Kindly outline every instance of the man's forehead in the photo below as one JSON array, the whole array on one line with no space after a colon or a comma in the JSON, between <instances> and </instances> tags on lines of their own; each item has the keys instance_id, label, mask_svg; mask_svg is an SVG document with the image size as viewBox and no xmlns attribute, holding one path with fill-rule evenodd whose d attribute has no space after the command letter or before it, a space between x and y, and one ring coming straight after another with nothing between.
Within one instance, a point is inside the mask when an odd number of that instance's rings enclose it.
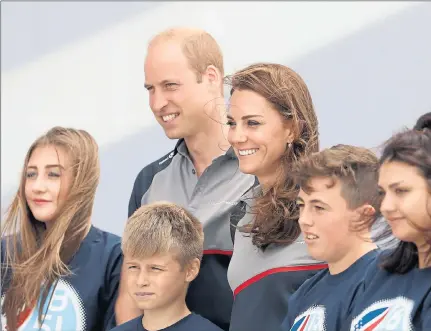
<instances>
[{"instance_id":1,"label":"man's forehead","mask_svg":"<svg viewBox=\"0 0 431 331\"><path fill-rule=\"evenodd\" d=\"M189 71L191 71L186 60L182 60L177 57L171 55L167 56L163 55L162 57L147 58L145 62L144 69L145 81L151 80L150 84L157 84L163 81L168 80L178 79L184 76Z\"/></svg>"},{"instance_id":2,"label":"man's forehead","mask_svg":"<svg viewBox=\"0 0 431 331\"><path fill-rule=\"evenodd\" d=\"M180 43L175 41L167 40L169 41L161 41L154 44L149 45L147 52L146 59L151 59L155 58L162 59L175 59L179 57L185 57Z\"/></svg>"},{"instance_id":3,"label":"man's forehead","mask_svg":"<svg viewBox=\"0 0 431 331\"><path fill-rule=\"evenodd\" d=\"M153 85L163 84L167 82L174 82L178 80L183 80L186 76L185 71L187 68L180 67L182 66L178 64L170 64L166 63L165 65L161 64L152 68L145 67L144 74L145 83Z\"/></svg>"},{"instance_id":4,"label":"man's forehead","mask_svg":"<svg viewBox=\"0 0 431 331\"><path fill-rule=\"evenodd\" d=\"M162 54L159 56L147 56L145 60L144 67L144 71L157 72L167 72L183 70L188 67L188 63L185 59L181 59L180 57L169 54Z\"/></svg>"}]
</instances>

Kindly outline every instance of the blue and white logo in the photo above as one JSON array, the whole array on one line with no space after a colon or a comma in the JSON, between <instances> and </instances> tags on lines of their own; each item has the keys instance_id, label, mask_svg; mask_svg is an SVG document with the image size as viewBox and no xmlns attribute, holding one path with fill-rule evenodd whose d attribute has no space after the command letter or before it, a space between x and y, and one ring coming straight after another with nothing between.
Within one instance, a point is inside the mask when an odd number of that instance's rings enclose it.
<instances>
[{"instance_id":1,"label":"blue and white logo","mask_svg":"<svg viewBox=\"0 0 431 331\"><path fill-rule=\"evenodd\" d=\"M413 307L413 301L404 297L398 297L394 299L378 301L367 308L353 320L351 327L351 331L409 331L414 330L411 321L411 314Z\"/></svg>"},{"instance_id":2,"label":"blue and white logo","mask_svg":"<svg viewBox=\"0 0 431 331\"><path fill-rule=\"evenodd\" d=\"M39 324L38 317L38 309L40 302L28 312L18 328L19 331L34 331L38 330L43 331L85 331L85 314L82 301L74 288L65 280L60 280L56 286L50 301L45 303L44 312L46 312L42 325ZM5 316L2 315L2 329L6 331L6 321ZM51 296L53 289L51 289L48 298Z\"/></svg>"},{"instance_id":3,"label":"blue and white logo","mask_svg":"<svg viewBox=\"0 0 431 331\"><path fill-rule=\"evenodd\" d=\"M300 315L296 317L293 325L289 331L315 331L317 330L322 331L326 331L325 322L325 308L321 306L313 306Z\"/></svg>"}]
</instances>

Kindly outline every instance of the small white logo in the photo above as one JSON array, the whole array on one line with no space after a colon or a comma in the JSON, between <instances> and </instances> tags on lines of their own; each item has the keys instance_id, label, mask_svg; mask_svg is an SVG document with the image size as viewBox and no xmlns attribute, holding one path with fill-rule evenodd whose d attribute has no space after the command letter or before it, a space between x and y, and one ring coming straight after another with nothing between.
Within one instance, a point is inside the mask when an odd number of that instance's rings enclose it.
<instances>
[{"instance_id":1,"label":"small white logo","mask_svg":"<svg viewBox=\"0 0 431 331\"><path fill-rule=\"evenodd\" d=\"M168 156L168 157L159 162L159 166L160 165L167 161L168 160L173 158L174 154L174 152L171 152Z\"/></svg>"},{"instance_id":2,"label":"small white logo","mask_svg":"<svg viewBox=\"0 0 431 331\"><path fill-rule=\"evenodd\" d=\"M303 313L296 317L293 325L289 331L326 331L325 322L325 308L322 306L312 306Z\"/></svg>"}]
</instances>

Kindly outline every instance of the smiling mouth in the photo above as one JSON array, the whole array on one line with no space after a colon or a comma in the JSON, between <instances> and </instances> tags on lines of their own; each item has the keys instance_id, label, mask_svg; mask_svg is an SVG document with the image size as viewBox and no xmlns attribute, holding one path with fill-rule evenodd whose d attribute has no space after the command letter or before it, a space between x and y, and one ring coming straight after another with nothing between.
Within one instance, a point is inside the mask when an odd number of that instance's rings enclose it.
<instances>
[{"instance_id":1,"label":"smiling mouth","mask_svg":"<svg viewBox=\"0 0 431 331\"><path fill-rule=\"evenodd\" d=\"M238 148L238 152L240 156L245 156L254 154L259 150L257 149L253 149L239 150Z\"/></svg>"},{"instance_id":2,"label":"smiling mouth","mask_svg":"<svg viewBox=\"0 0 431 331\"><path fill-rule=\"evenodd\" d=\"M163 122L169 122L173 120L174 119L179 116L179 113L173 113L175 114L171 114L163 116L162 117Z\"/></svg>"},{"instance_id":3,"label":"smiling mouth","mask_svg":"<svg viewBox=\"0 0 431 331\"><path fill-rule=\"evenodd\" d=\"M319 238L317 235L311 234L306 234L305 237L307 240L315 240Z\"/></svg>"}]
</instances>

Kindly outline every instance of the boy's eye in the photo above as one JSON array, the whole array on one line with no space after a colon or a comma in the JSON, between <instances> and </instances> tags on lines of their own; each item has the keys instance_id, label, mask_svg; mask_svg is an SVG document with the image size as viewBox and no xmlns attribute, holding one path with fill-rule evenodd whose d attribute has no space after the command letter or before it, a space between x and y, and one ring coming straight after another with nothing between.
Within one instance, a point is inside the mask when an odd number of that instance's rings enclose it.
<instances>
[{"instance_id":1,"label":"boy's eye","mask_svg":"<svg viewBox=\"0 0 431 331\"><path fill-rule=\"evenodd\" d=\"M162 269L158 267L152 267L152 270L158 271L162 271Z\"/></svg>"},{"instance_id":2,"label":"boy's eye","mask_svg":"<svg viewBox=\"0 0 431 331\"><path fill-rule=\"evenodd\" d=\"M317 211L321 211L326 210L322 207L320 206L315 205L317 206L314 206L314 207Z\"/></svg>"}]
</instances>

